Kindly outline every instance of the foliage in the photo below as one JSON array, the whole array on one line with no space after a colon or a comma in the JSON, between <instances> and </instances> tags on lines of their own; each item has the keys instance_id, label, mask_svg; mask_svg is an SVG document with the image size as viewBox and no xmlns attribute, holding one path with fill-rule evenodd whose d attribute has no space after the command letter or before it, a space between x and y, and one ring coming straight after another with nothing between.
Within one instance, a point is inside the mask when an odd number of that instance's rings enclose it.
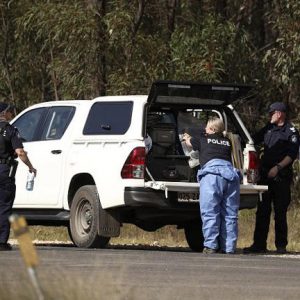
<instances>
[{"instance_id":1,"label":"foliage","mask_svg":"<svg viewBox=\"0 0 300 300\"><path fill-rule=\"evenodd\" d=\"M40 87L45 96L45 100L66 98L88 98L93 92L94 84L94 80L93 76L96 72L97 68L95 61L97 61L97 33L95 22L92 22L91 11L88 10L79 3L72 5L57 3L52 3L47 1L46 3L40 2L29 9L20 17L16 20L19 30L18 36L22 45L28 45L25 58L25 63L21 67L30 70L34 86L31 88ZM27 65L31 64L31 68ZM39 82L41 79L43 83Z\"/></svg>"},{"instance_id":2,"label":"foliage","mask_svg":"<svg viewBox=\"0 0 300 300\"><path fill-rule=\"evenodd\" d=\"M0 100L13 99L21 108L36 102L67 98L81 98L88 99L102 94L147 93L153 79L181 79L210 81L255 83L259 96L254 106L260 116L267 104L275 99L284 98L298 113L299 103L299 23L300 5L297 0L271 2L232 0L226 2L212 1L198 1L162 0L154 1L138 0L134 1L112 0L63 0L23 0L23 2L2 0L0 4L1 16L1 33L4 38L0 42L0 50L2 67L0 74Z\"/></svg>"},{"instance_id":3,"label":"foliage","mask_svg":"<svg viewBox=\"0 0 300 300\"><path fill-rule=\"evenodd\" d=\"M281 91L283 97L290 105L295 114L294 116L299 114L300 70L300 2L296 0L291 0L289 1L282 1L275 14L270 15L270 19L269 21L272 25L273 29L277 34L275 42L271 48L266 51L263 60L266 70L267 80L270 80L275 88Z\"/></svg>"},{"instance_id":4,"label":"foliage","mask_svg":"<svg viewBox=\"0 0 300 300\"><path fill-rule=\"evenodd\" d=\"M229 21L224 22L219 18L208 15L205 19L200 22L196 23L189 27L178 27L174 33L171 42L172 54L175 72L174 77L180 79L189 79L218 82L227 81L234 82L238 81L240 82L251 81L247 71L244 67L250 54L250 46L247 42L247 35L240 35L233 23ZM237 60L236 58L238 53L242 53Z\"/></svg>"},{"instance_id":5,"label":"foliage","mask_svg":"<svg viewBox=\"0 0 300 300\"><path fill-rule=\"evenodd\" d=\"M8 0L0 0L0 35L0 101L12 101L21 109L38 102L59 99L87 99L106 94L127 94L148 93L152 81L158 79L175 79L248 83L255 85L254 98L245 105L243 101L238 108L243 118L254 131L266 121L267 106L273 101L285 101L290 107L292 120L297 121L300 108L300 4L299 0L277 1L252 0L202 1L165 0L150 1L144 0L127 1L123 0L24 0L20 1Z\"/></svg>"},{"instance_id":6,"label":"foliage","mask_svg":"<svg viewBox=\"0 0 300 300\"><path fill-rule=\"evenodd\" d=\"M292 191L292 197L294 205L296 205L298 208L300 204L300 161L298 160L297 159L294 163L293 167L294 175L293 179L294 179Z\"/></svg>"}]
</instances>

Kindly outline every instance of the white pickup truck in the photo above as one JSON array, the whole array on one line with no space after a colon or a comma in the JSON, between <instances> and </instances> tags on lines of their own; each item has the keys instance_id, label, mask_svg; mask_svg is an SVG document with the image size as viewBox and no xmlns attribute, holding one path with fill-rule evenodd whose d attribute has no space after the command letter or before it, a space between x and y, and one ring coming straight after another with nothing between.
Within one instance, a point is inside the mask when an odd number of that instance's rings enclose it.
<instances>
[{"instance_id":1,"label":"white pickup truck","mask_svg":"<svg viewBox=\"0 0 300 300\"><path fill-rule=\"evenodd\" d=\"M119 236L121 224L128 223L134 224L147 231L154 231L166 225L172 224L184 229L187 241L191 249L198 251L203 250L203 238L201 234L201 221L199 215L198 193L199 185L196 181L196 173L199 167L196 160L181 146L180 137L184 130L196 134L209 116L217 115L223 119L232 138L233 148L233 160L236 167L241 169L244 178L241 184L241 208L254 208L261 195L268 187L256 185L258 173L258 159L249 133L232 105L233 101L243 98L251 88L245 85L211 84L192 82L158 81L153 83L149 95L139 96L111 96L99 97L92 100L74 100L39 103L22 111L11 123L19 129L25 148L33 164L38 171L33 190L29 191L25 189L27 168L20 162L16 176L17 191L14 206L14 211L25 216L30 224L53 225L63 225L68 226L71 239L78 247L104 247L111 237ZM152 140L151 150L146 154L145 149L145 139L148 134Z\"/></svg>"}]
</instances>

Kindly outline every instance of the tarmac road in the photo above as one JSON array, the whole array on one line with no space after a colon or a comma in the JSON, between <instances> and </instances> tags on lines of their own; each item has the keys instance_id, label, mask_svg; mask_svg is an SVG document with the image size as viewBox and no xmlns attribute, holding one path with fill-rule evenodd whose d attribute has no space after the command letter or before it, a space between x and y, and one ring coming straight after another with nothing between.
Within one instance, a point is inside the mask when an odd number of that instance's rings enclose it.
<instances>
[{"instance_id":1,"label":"tarmac road","mask_svg":"<svg viewBox=\"0 0 300 300\"><path fill-rule=\"evenodd\" d=\"M37 246L40 263L36 270L40 286L46 299L173 299L271 299L300 299L300 254L276 255L245 255L241 254L229 255L220 254L208 255L193 252L184 248L171 249L173 248L141 247L128 246L124 247L111 246L107 249L80 249L69 245L49 246ZM15 299L36 299L35 295L17 246L14 246L14 250L10 252L0 252L0 300Z\"/></svg>"}]
</instances>

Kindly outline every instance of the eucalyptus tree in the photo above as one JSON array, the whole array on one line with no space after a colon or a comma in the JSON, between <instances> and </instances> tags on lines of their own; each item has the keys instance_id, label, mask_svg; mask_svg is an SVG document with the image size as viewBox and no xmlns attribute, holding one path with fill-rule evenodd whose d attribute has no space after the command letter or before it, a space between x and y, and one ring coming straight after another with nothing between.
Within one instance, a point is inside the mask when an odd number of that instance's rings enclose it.
<instances>
[{"instance_id":1,"label":"eucalyptus tree","mask_svg":"<svg viewBox=\"0 0 300 300\"><path fill-rule=\"evenodd\" d=\"M9 1L0 1L0 18L1 22L0 29L0 37L1 35L0 44L0 55L1 59L0 64L1 67L0 72L0 100L9 100L15 102L14 76L15 76L13 68L13 58L15 51L13 44L14 38L13 40L14 25L12 21L12 14L9 8Z\"/></svg>"},{"instance_id":2,"label":"eucalyptus tree","mask_svg":"<svg viewBox=\"0 0 300 300\"><path fill-rule=\"evenodd\" d=\"M102 79L99 73L99 39L100 37L95 19L95 12L88 7L83 1L39 1L33 5L20 17L17 20L20 38L24 44L28 47L27 55L28 61L33 62L33 67L30 71L33 73L38 72L40 80L34 82L38 89L42 91L43 96L41 100L69 98L90 98L101 92L99 89L99 83ZM30 54L34 54L35 60L33 61Z\"/></svg>"},{"instance_id":3,"label":"eucalyptus tree","mask_svg":"<svg viewBox=\"0 0 300 300\"><path fill-rule=\"evenodd\" d=\"M280 1L252 0L211 0L195 1L173 0L137 0L133 1L117 0L32 0L14 1L2 0L0 8L2 21L1 33L4 38L0 40L1 62L1 74L0 93L18 101L23 101L25 106L33 102L66 98L91 98L99 95L148 92L149 84L156 79L178 79L212 81L226 81L255 83L262 95L268 99L274 95L279 96L283 93L294 104L299 90L298 84L299 44L298 28L299 6L296 0ZM265 99L258 106L261 111L264 107Z\"/></svg>"},{"instance_id":4,"label":"eucalyptus tree","mask_svg":"<svg viewBox=\"0 0 300 300\"><path fill-rule=\"evenodd\" d=\"M284 101L288 102L290 106L294 108L294 112L298 115L300 111L300 40L300 2L296 0L290 0L288 1L275 1L272 12L269 16L269 21L272 25L273 32L275 32L273 45L265 53L264 59L263 61L266 67L267 73L267 79L271 81L273 86L273 90L276 89Z\"/></svg>"}]
</instances>

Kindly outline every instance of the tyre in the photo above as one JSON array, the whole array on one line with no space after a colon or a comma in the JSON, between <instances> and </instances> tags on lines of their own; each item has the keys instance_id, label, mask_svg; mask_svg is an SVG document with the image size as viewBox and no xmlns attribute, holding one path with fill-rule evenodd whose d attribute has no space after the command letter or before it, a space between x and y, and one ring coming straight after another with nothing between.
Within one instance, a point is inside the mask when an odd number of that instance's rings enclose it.
<instances>
[{"instance_id":1,"label":"tyre","mask_svg":"<svg viewBox=\"0 0 300 300\"><path fill-rule=\"evenodd\" d=\"M110 239L109 237L98 236L98 228L101 205L95 185L87 185L82 187L77 191L75 195L71 206L70 217L70 237L76 246L83 248L102 248L106 246Z\"/></svg>"},{"instance_id":2,"label":"tyre","mask_svg":"<svg viewBox=\"0 0 300 300\"><path fill-rule=\"evenodd\" d=\"M190 224L184 228L184 229L186 240L191 250L198 252L202 252L204 247L203 244L204 240L202 232L202 224L196 223L192 223L194 224Z\"/></svg>"}]
</instances>

